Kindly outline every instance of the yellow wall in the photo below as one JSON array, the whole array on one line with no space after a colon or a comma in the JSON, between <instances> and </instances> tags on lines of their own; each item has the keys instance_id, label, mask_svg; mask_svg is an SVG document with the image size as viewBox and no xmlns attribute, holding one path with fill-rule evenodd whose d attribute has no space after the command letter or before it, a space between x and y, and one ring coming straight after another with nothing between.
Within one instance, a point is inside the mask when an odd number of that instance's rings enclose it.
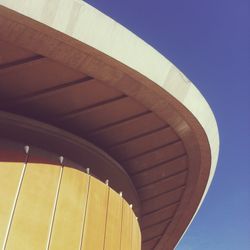
<instances>
[{"instance_id":1,"label":"yellow wall","mask_svg":"<svg viewBox=\"0 0 250 250\"><path fill-rule=\"evenodd\" d=\"M141 238L139 226L133 211L122 197L106 185L93 177L73 168L57 165L30 163L16 163L0 162L0 248L11 250L43 250L47 249L60 250L80 250L141 250Z\"/></svg>"}]
</instances>

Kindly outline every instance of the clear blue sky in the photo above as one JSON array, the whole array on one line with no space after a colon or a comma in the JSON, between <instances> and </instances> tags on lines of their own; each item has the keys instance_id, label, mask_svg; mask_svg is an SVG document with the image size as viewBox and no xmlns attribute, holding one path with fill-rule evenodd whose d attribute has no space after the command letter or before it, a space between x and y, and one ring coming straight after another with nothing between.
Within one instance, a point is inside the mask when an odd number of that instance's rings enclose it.
<instances>
[{"instance_id":1,"label":"clear blue sky","mask_svg":"<svg viewBox=\"0 0 250 250\"><path fill-rule=\"evenodd\" d=\"M186 74L189 79L197 86L212 107L218 123L221 143L219 160L216 173L212 184L204 202L188 231L176 249L181 250L250 250L250 244L250 5L250 0L172 0L160 0L156 1L142 0L86 0L90 4L108 15L129 29L155 48L169 59Z\"/></svg>"}]
</instances>

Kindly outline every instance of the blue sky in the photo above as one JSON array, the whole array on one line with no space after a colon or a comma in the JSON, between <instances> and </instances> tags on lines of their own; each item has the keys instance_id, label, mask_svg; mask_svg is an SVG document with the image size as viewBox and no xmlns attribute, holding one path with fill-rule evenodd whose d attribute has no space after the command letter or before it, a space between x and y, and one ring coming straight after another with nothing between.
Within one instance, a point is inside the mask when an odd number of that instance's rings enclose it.
<instances>
[{"instance_id":1,"label":"blue sky","mask_svg":"<svg viewBox=\"0 0 250 250\"><path fill-rule=\"evenodd\" d=\"M215 114L218 123L221 143L219 161L214 179L207 196L199 212L176 250L250 250L250 244L250 5L249 0L211 0L207 1L197 0L182 1L159 0L155 1L141 0L87 0L90 4L105 13L129 29L155 48L175 64L193 82L206 98Z\"/></svg>"}]
</instances>

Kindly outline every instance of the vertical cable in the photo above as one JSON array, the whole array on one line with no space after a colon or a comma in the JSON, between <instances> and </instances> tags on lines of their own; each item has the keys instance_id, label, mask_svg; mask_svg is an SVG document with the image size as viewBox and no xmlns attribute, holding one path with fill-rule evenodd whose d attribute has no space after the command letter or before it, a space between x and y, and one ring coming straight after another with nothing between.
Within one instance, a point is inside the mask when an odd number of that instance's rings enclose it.
<instances>
[{"instance_id":1,"label":"vertical cable","mask_svg":"<svg viewBox=\"0 0 250 250\"><path fill-rule=\"evenodd\" d=\"M133 250L133 232L134 234L133 229L134 229L133 224L134 223L133 216L133 212L132 208L133 206L134 205L130 204L130 208L131 208L130 212L131 222L131 250Z\"/></svg>"},{"instance_id":2,"label":"vertical cable","mask_svg":"<svg viewBox=\"0 0 250 250\"><path fill-rule=\"evenodd\" d=\"M86 222L87 211L88 203L89 196L90 184L90 180L91 176L89 174L89 169L87 169L88 180L87 183L87 189L86 200L84 206L84 210L85 208L83 215L83 219L80 237L81 237L80 239L79 250L83 249L82 248L83 240L84 231Z\"/></svg>"},{"instance_id":3,"label":"vertical cable","mask_svg":"<svg viewBox=\"0 0 250 250\"><path fill-rule=\"evenodd\" d=\"M122 209L121 218L121 222L120 237L120 250L121 250L122 244L122 239L123 225L123 215L124 217L123 212L124 202L123 201L122 192L120 192L121 202L121 211Z\"/></svg>"},{"instance_id":4,"label":"vertical cable","mask_svg":"<svg viewBox=\"0 0 250 250\"><path fill-rule=\"evenodd\" d=\"M29 146L25 146L24 148L26 156L25 155L25 159L22 170L18 185L16 194L15 195L14 203L12 208L9 222L7 227L6 234L4 239L3 248L1 249L5 250L6 248L7 243L11 227L12 224L15 211L20 192L24 177L25 174L28 161L29 153Z\"/></svg>"},{"instance_id":5,"label":"vertical cable","mask_svg":"<svg viewBox=\"0 0 250 250\"><path fill-rule=\"evenodd\" d=\"M63 158L62 156L58 159L60 159L61 166L60 171L59 178L57 186L56 195L55 199L52 213L52 217L49 229L48 238L46 248L46 250L48 250L50 246L51 239L53 226L55 218L56 209L58 201L59 193L62 179L64 167L63 164Z\"/></svg>"},{"instance_id":6,"label":"vertical cable","mask_svg":"<svg viewBox=\"0 0 250 250\"><path fill-rule=\"evenodd\" d=\"M108 190L107 191L108 193L107 202L108 200L107 205L106 213L105 224L104 239L103 246L103 250L105 250L106 237L107 225L108 214L109 206L110 189L108 185L109 183L108 179L107 181L106 179L106 184L108 187L107 186Z\"/></svg>"}]
</instances>

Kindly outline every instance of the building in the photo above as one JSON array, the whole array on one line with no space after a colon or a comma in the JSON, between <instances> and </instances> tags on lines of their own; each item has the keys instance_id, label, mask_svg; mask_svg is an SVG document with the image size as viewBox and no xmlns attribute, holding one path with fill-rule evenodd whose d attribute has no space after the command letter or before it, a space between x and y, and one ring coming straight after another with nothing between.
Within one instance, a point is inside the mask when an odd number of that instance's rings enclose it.
<instances>
[{"instance_id":1,"label":"building","mask_svg":"<svg viewBox=\"0 0 250 250\"><path fill-rule=\"evenodd\" d=\"M0 244L2 249L15 250L66 249L105 250L173 249L187 228L200 205L209 187L216 167L219 145L217 125L210 107L197 89L176 67L147 44L119 24L80 0L2 0L0 10L0 129L1 133L0 154Z\"/></svg>"}]
</instances>

